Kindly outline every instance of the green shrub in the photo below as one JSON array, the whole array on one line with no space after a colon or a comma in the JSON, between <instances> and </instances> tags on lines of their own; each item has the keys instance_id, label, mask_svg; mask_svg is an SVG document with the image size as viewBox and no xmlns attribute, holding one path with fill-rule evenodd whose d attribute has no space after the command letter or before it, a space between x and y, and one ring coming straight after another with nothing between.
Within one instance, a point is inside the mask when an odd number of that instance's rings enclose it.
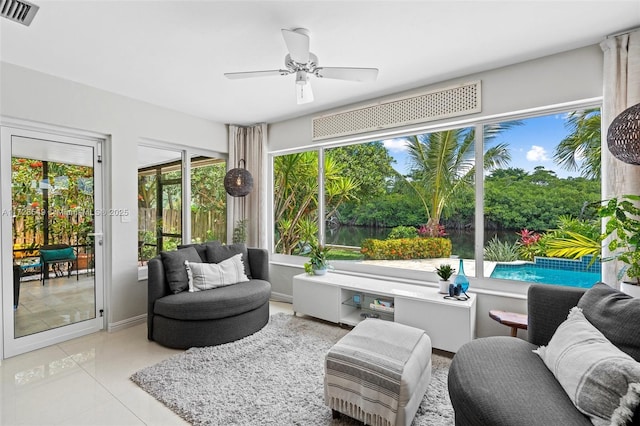
<instances>
[{"instance_id":1,"label":"green shrub","mask_svg":"<svg viewBox=\"0 0 640 426\"><path fill-rule=\"evenodd\" d=\"M519 246L518 242L510 243L500 241L495 235L487 244L484 248L484 260L500 262L508 262L518 260L519 254Z\"/></svg>"},{"instance_id":2,"label":"green shrub","mask_svg":"<svg viewBox=\"0 0 640 426\"><path fill-rule=\"evenodd\" d=\"M447 238L434 237L436 238L408 238L383 240L371 239L364 240L362 243L361 253L368 259L380 260L384 259L389 260L403 260L450 257L452 248L451 241Z\"/></svg>"},{"instance_id":3,"label":"green shrub","mask_svg":"<svg viewBox=\"0 0 640 426\"><path fill-rule=\"evenodd\" d=\"M387 238L389 240L394 239L411 238L415 238L418 236L418 232L416 228L409 226L398 226L393 228Z\"/></svg>"}]
</instances>

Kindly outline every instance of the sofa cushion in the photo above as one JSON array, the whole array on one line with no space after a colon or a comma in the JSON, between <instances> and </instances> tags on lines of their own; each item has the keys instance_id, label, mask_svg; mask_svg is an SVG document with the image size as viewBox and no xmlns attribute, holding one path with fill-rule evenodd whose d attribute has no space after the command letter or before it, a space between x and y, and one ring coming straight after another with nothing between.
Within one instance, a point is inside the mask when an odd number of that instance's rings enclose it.
<instances>
[{"instance_id":1,"label":"sofa cushion","mask_svg":"<svg viewBox=\"0 0 640 426\"><path fill-rule=\"evenodd\" d=\"M154 305L154 314L180 320L201 320L223 318L236 315L256 309L269 301L271 286L269 282L255 279L250 281L206 291L194 292L182 292L157 299Z\"/></svg>"},{"instance_id":2,"label":"sofa cushion","mask_svg":"<svg viewBox=\"0 0 640 426\"><path fill-rule=\"evenodd\" d=\"M168 284L173 293L180 293L188 288L188 277L185 264L185 261L196 262L200 262L201 259L194 247L187 247L172 251L168 251L160 253Z\"/></svg>"},{"instance_id":3,"label":"sofa cushion","mask_svg":"<svg viewBox=\"0 0 640 426\"><path fill-rule=\"evenodd\" d=\"M542 359L563 387L574 404L581 412L590 416L594 425L625 424L630 422L640 401L640 364L616 347L586 319L580 308L574 307L569 314L567 320L560 325L547 346L542 346L535 351Z\"/></svg>"},{"instance_id":4,"label":"sofa cushion","mask_svg":"<svg viewBox=\"0 0 640 426\"><path fill-rule=\"evenodd\" d=\"M577 410L561 386L540 358L532 352L536 346L517 338L502 336L493 336L474 340L462 346L453 358L448 377L449 392L456 412L456 424L485 426L490 425L516 425L520 426L539 425L592 425L588 418Z\"/></svg>"},{"instance_id":5,"label":"sofa cushion","mask_svg":"<svg viewBox=\"0 0 640 426\"><path fill-rule=\"evenodd\" d=\"M189 291L191 292L207 290L243 282L249 281L244 272L244 267L240 253L219 263L201 263L185 262L189 281Z\"/></svg>"},{"instance_id":6,"label":"sofa cushion","mask_svg":"<svg viewBox=\"0 0 640 426\"><path fill-rule=\"evenodd\" d=\"M638 333L638 318L640 318L640 299L634 298L603 283L598 283L586 292L579 301L578 305L582 310L586 319L598 329L612 343L621 350L629 355L637 361L640 361L640 333Z\"/></svg>"},{"instance_id":7,"label":"sofa cushion","mask_svg":"<svg viewBox=\"0 0 640 426\"><path fill-rule=\"evenodd\" d=\"M247 246L243 243L238 243L236 244L227 245L209 246L207 248L207 261L211 263L219 263L237 254L242 254L242 258L245 268L245 273L250 280L252 277L249 263Z\"/></svg>"},{"instance_id":8,"label":"sofa cushion","mask_svg":"<svg viewBox=\"0 0 640 426\"><path fill-rule=\"evenodd\" d=\"M221 244L219 241L215 240L214 241L210 241L203 243L198 243L182 245L177 246L178 249L189 247L195 248L198 253L200 257L202 262L208 262L207 253L207 246L220 246Z\"/></svg>"},{"instance_id":9,"label":"sofa cushion","mask_svg":"<svg viewBox=\"0 0 640 426\"><path fill-rule=\"evenodd\" d=\"M67 248L51 249L43 249L39 252L44 262L49 262L65 260L75 260L76 258L74 251L72 247L65 247Z\"/></svg>"}]
</instances>

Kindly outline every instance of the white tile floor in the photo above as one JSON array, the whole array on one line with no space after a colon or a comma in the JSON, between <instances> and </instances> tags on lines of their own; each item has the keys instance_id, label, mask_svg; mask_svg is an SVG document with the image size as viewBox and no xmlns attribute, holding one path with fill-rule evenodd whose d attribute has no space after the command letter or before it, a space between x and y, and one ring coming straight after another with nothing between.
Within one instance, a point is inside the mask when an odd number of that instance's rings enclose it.
<instances>
[{"instance_id":1,"label":"white tile floor","mask_svg":"<svg viewBox=\"0 0 640 426\"><path fill-rule=\"evenodd\" d=\"M166 348L147 340L145 323L113 333L101 332L4 360L0 366L0 425L187 425L184 421L129 380L130 375L142 368L156 363L180 351ZM292 313L292 306L286 303L270 302L271 315L280 312Z\"/></svg>"}]
</instances>

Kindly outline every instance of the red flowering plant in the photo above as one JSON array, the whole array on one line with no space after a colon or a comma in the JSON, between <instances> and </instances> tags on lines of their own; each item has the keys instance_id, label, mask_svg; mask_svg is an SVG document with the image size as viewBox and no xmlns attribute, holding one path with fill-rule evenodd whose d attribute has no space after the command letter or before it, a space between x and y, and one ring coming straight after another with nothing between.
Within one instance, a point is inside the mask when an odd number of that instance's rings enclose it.
<instances>
[{"instance_id":1,"label":"red flowering plant","mask_svg":"<svg viewBox=\"0 0 640 426\"><path fill-rule=\"evenodd\" d=\"M448 234L446 234L444 225L439 224L424 224L419 227L418 232L419 237L443 237Z\"/></svg>"},{"instance_id":2,"label":"red flowering plant","mask_svg":"<svg viewBox=\"0 0 640 426\"><path fill-rule=\"evenodd\" d=\"M544 256L545 251L541 244L542 235L534 231L531 231L525 228L520 231L516 233L520 238L518 242L519 244L519 253L522 259L530 261L534 261L533 260L535 256Z\"/></svg>"}]
</instances>

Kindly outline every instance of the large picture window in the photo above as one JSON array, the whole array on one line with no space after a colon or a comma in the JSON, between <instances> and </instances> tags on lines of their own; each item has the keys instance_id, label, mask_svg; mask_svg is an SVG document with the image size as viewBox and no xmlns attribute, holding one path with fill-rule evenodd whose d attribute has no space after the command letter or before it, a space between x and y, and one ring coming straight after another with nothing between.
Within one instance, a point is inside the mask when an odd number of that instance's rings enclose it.
<instances>
[{"instance_id":1,"label":"large picture window","mask_svg":"<svg viewBox=\"0 0 640 426\"><path fill-rule=\"evenodd\" d=\"M589 286L599 280L599 264L586 259L572 260L558 248L575 231L588 238L598 239L600 226L596 213L600 195L600 115L598 107L508 120L495 123L476 123L472 126L412 134L388 139L315 148L308 151L274 157L274 245L276 253L305 256L313 243L330 246L329 258L387 267L433 272L445 262L457 269L461 259L467 276L564 285L579 278L565 271L585 267ZM553 266L566 272L549 272L549 279L539 277L530 271ZM482 170L477 170L477 160L482 158ZM478 219L478 206L484 210Z\"/></svg>"}]
</instances>

